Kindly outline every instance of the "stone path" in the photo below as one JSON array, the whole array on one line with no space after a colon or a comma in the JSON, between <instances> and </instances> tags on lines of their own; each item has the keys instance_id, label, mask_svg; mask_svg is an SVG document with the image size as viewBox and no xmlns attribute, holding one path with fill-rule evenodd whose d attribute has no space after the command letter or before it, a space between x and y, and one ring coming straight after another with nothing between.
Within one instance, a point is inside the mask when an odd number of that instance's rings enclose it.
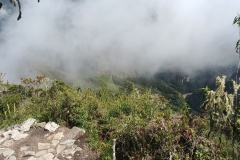
<instances>
[{"instance_id":1,"label":"stone path","mask_svg":"<svg viewBox=\"0 0 240 160\"><path fill-rule=\"evenodd\" d=\"M65 127L61 127L57 124L53 122L48 122L36 123L36 120L30 118L22 123L14 125L9 127L5 127L4 129L0 130L0 160L66 160L70 159L77 160L96 160L99 156L87 146L85 130L77 127L74 127L70 129Z\"/></svg>"}]
</instances>

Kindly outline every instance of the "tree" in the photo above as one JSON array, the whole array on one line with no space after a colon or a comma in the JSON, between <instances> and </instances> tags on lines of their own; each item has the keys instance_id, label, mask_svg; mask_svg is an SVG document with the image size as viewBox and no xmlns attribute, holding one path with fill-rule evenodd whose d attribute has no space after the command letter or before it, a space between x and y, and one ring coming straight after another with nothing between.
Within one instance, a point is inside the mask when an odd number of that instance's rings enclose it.
<instances>
[{"instance_id":1,"label":"tree","mask_svg":"<svg viewBox=\"0 0 240 160\"><path fill-rule=\"evenodd\" d=\"M17 3L19 10L19 15L17 19L18 20L22 19L21 18L22 13L21 10L21 5L20 0L9 0L11 4L12 3L16 8L16 3ZM4 3L0 2L0 10L2 8L3 4ZM37 1L40 2L40 0Z\"/></svg>"},{"instance_id":2,"label":"tree","mask_svg":"<svg viewBox=\"0 0 240 160\"><path fill-rule=\"evenodd\" d=\"M204 91L206 98L205 96L206 99L202 106L204 110L208 110L209 115L210 127L210 131L208 135L209 137L211 132L214 132L220 134L219 139L221 144L221 135L224 134L232 138L232 158L235 159L239 158L238 152L240 141L240 104L238 98L238 92L240 89L240 85L238 81L238 71L240 66L240 62L237 67L236 76L236 80L232 82L233 93L231 94L225 91L225 80L226 76L218 77L216 79L216 90L214 91L207 88ZM240 33L240 14L238 14L234 19L233 24L237 24L239 28L239 35ZM239 52L239 61L240 59L240 39L239 39L236 44L235 49L238 54Z\"/></svg>"},{"instance_id":3,"label":"tree","mask_svg":"<svg viewBox=\"0 0 240 160\"><path fill-rule=\"evenodd\" d=\"M233 24L237 24L240 30L240 27L240 14L238 14L234 19ZM236 44L236 47L235 48L237 53L239 53L240 45L240 39L239 39ZM239 30L239 35L240 33L240 32Z\"/></svg>"}]
</instances>

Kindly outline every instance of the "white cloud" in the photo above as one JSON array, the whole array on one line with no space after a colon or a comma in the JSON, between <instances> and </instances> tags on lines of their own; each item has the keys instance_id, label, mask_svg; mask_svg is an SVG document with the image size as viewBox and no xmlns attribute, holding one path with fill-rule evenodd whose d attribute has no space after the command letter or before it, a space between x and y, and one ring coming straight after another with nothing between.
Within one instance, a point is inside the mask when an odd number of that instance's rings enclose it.
<instances>
[{"instance_id":1,"label":"white cloud","mask_svg":"<svg viewBox=\"0 0 240 160\"><path fill-rule=\"evenodd\" d=\"M79 72L96 66L99 61L113 68L126 70L130 68L135 70L147 72L155 72L162 68L166 68L177 67L189 71L203 67L210 64L217 65L236 63L237 56L234 50L234 45L238 38L238 28L231 25L232 21L239 11L240 6L240 2L236 0L229 1L223 0L181 0L177 1L171 0L101 0L61 0L55 1L43 0L39 3L36 1L22 0L22 11L23 13L21 21L16 21L18 10L7 19L0 35L0 57L0 71L11 75L18 76L27 75L29 70L29 65L28 61L45 61L68 71Z\"/></svg>"}]
</instances>

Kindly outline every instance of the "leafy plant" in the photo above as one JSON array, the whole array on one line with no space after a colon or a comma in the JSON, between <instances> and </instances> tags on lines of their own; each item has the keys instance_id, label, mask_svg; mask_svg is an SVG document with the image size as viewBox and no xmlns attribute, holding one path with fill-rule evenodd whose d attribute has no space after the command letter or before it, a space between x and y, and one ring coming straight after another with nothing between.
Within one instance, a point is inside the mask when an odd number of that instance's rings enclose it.
<instances>
[{"instance_id":1,"label":"leafy plant","mask_svg":"<svg viewBox=\"0 0 240 160\"><path fill-rule=\"evenodd\" d=\"M222 76L221 78L219 77L216 78L216 87L217 87L215 91L211 90L206 92L206 100L203 104L202 107L206 110L208 110L209 114L210 130L208 136L209 134L209 137L212 132L218 133L220 144L222 140L221 137L222 133L223 134L232 139L232 149L233 153L232 154L233 158L237 158L237 153L235 150L236 146L236 142L239 142L240 128L240 115L238 102L237 98L237 94L240 87L240 85L235 83L235 81L232 82L234 91L232 94L225 92L225 80L226 76ZM234 98L235 96L235 100L236 104L234 104Z\"/></svg>"}]
</instances>

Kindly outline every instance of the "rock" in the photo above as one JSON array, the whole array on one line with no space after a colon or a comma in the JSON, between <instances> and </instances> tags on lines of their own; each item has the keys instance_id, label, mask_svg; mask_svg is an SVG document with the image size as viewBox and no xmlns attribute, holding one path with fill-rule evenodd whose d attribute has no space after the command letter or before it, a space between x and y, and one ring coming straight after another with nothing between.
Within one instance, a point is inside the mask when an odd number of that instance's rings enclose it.
<instances>
[{"instance_id":1,"label":"rock","mask_svg":"<svg viewBox=\"0 0 240 160\"><path fill-rule=\"evenodd\" d=\"M19 140L27 137L29 135L26 133L21 133L17 130L13 130L11 138L15 140Z\"/></svg>"},{"instance_id":2,"label":"rock","mask_svg":"<svg viewBox=\"0 0 240 160\"><path fill-rule=\"evenodd\" d=\"M0 155L6 150L9 148L0 148Z\"/></svg>"},{"instance_id":3,"label":"rock","mask_svg":"<svg viewBox=\"0 0 240 160\"><path fill-rule=\"evenodd\" d=\"M76 140L72 139L71 139L64 141L59 144L70 146L72 146Z\"/></svg>"},{"instance_id":4,"label":"rock","mask_svg":"<svg viewBox=\"0 0 240 160\"><path fill-rule=\"evenodd\" d=\"M35 155L35 151L25 151L24 154L24 156L34 156Z\"/></svg>"},{"instance_id":5,"label":"rock","mask_svg":"<svg viewBox=\"0 0 240 160\"><path fill-rule=\"evenodd\" d=\"M54 122L49 122L45 125L45 129L49 130L51 132L57 131L55 130L58 129L59 125Z\"/></svg>"},{"instance_id":6,"label":"rock","mask_svg":"<svg viewBox=\"0 0 240 160\"><path fill-rule=\"evenodd\" d=\"M61 153L65 148L66 150L66 145L58 145L56 149L57 154Z\"/></svg>"},{"instance_id":7,"label":"rock","mask_svg":"<svg viewBox=\"0 0 240 160\"><path fill-rule=\"evenodd\" d=\"M84 149L77 147L83 143L78 143L74 144L78 138L85 134L85 130L80 128L74 127L70 129L66 127L60 127L56 123L52 122L47 123L36 123L36 119L29 119L20 124L9 126L11 127L5 127L5 129L0 130L0 160L44 160L75 159L77 158L81 159L86 156L85 152L76 152L79 151L85 150L85 147ZM91 150L86 150L87 154ZM86 142L83 146L87 146ZM35 127L30 128L34 125ZM46 131L46 129L50 131ZM86 148L89 149L89 147Z\"/></svg>"},{"instance_id":8,"label":"rock","mask_svg":"<svg viewBox=\"0 0 240 160\"><path fill-rule=\"evenodd\" d=\"M29 131L30 127L36 122L36 119L30 118L29 119L25 121L21 124L20 129L21 131L25 132Z\"/></svg>"},{"instance_id":9,"label":"rock","mask_svg":"<svg viewBox=\"0 0 240 160\"><path fill-rule=\"evenodd\" d=\"M62 156L67 158L71 158L75 153L75 152L80 151L83 149L79 147L78 147L75 145L74 144L71 148L71 149L64 150L62 153Z\"/></svg>"},{"instance_id":10,"label":"rock","mask_svg":"<svg viewBox=\"0 0 240 160\"><path fill-rule=\"evenodd\" d=\"M43 154L45 155L41 156L47 160L51 160L55 157L54 156L52 153L46 153L48 154Z\"/></svg>"},{"instance_id":11,"label":"rock","mask_svg":"<svg viewBox=\"0 0 240 160\"><path fill-rule=\"evenodd\" d=\"M21 125L19 124L14 124L16 125L12 125L5 128L8 130L13 130L14 129L19 130Z\"/></svg>"},{"instance_id":12,"label":"rock","mask_svg":"<svg viewBox=\"0 0 240 160\"><path fill-rule=\"evenodd\" d=\"M23 146L25 147L20 147L20 151L22 151L20 152L28 150L30 148L27 146Z\"/></svg>"},{"instance_id":13,"label":"rock","mask_svg":"<svg viewBox=\"0 0 240 160\"><path fill-rule=\"evenodd\" d=\"M77 139L86 133L84 129L76 127L73 127L70 131L65 134L65 140L68 139L72 139L70 138L74 139Z\"/></svg>"},{"instance_id":14,"label":"rock","mask_svg":"<svg viewBox=\"0 0 240 160\"><path fill-rule=\"evenodd\" d=\"M41 150L50 149L50 143L38 143L38 149Z\"/></svg>"},{"instance_id":15,"label":"rock","mask_svg":"<svg viewBox=\"0 0 240 160\"><path fill-rule=\"evenodd\" d=\"M79 147L76 146L78 145L73 145L72 148L72 150L78 151L82 151L83 149Z\"/></svg>"},{"instance_id":16,"label":"rock","mask_svg":"<svg viewBox=\"0 0 240 160\"><path fill-rule=\"evenodd\" d=\"M0 138L1 136L4 132L5 132L2 128L2 130L0 130Z\"/></svg>"},{"instance_id":17,"label":"rock","mask_svg":"<svg viewBox=\"0 0 240 160\"><path fill-rule=\"evenodd\" d=\"M42 157L40 157L35 160L48 160L46 159L45 158L41 156Z\"/></svg>"},{"instance_id":18,"label":"rock","mask_svg":"<svg viewBox=\"0 0 240 160\"><path fill-rule=\"evenodd\" d=\"M53 140L60 140L64 137L63 132L61 132L57 133L57 134L53 136Z\"/></svg>"},{"instance_id":19,"label":"rock","mask_svg":"<svg viewBox=\"0 0 240 160\"><path fill-rule=\"evenodd\" d=\"M58 145L60 141L58 140L52 140L52 146L56 147Z\"/></svg>"},{"instance_id":20,"label":"rock","mask_svg":"<svg viewBox=\"0 0 240 160\"><path fill-rule=\"evenodd\" d=\"M8 149L4 150L3 155L4 157L8 157L12 156L15 152L14 150L7 148Z\"/></svg>"},{"instance_id":21,"label":"rock","mask_svg":"<svg viewBox=\"0 0 240 160\"><path fill-rule=\"evenodd\" d=\"M14 156L10 156L8 157L7 157L3 160L16 160L16 157Z\"/></svg>"},{"instance_id":22,"label":"rock","mask_svg":"<svg viewBox=\"0 0 240 160\"><path fill-rule=\"evenodd\" d=\"M61 155L64 157L69 158L71 158L74 154L76 151L71 149L66 149L68 150L64 150Z\"/></svg>"},{"instance_id":23,"label":"rock","mask_svg":"<svg viewBox=\"0 0 240 160\"><path fill-rule=\"evenodd\" d=\"M14 144L14 140L10 139L12 140L6 140L2 145L5 147L9 147L13 145Z\"/></svg>"},{"instance_id":24,"label":"rock","mask_svg":"<svg viewBox=\"0 0 240 160\"><path fill-rule=\"evenodd\" d=\"M36 127L45 128L46 122L42 122L40 123L36 123L34 126Z\"/></svg>"},{"instance_id":25,"label":"rock","mask_svg":"<svg viewBox=\"0 0 240 160\"><path fill-rule=\"evenodd\" d=\"M10 137L8 136L12 135L11 138L13 138L15 140L19 140L27 137L28 135L29 134L19 132L18 130L14 129L13 130L9 130L9 131L3 133L3 135L6 137Z\"/></svg>"},{"instance_id":26,"label":"rock","mask_svg":"<svg viewBox=\"0 0 240 160\"><path fill-rule=\"evenodd\" d=\"M39 157L43 155L48 153L48 151L47 150L43 150L38 152L35 154L35 157Z\"/></svg>"},{"instance_id":27,"label":"rock","mask_svg":"<svg viewBox=\"0 0 240 160\"><path fill-rule=\"evenodd\" d=\"M51 148L49 150L48 148L48 153L55 153L55 149Z\"/></svg>"},{"instance_id":28,"label":"rock","mask_svg":"<svg viewBox=\"0 0 240 160\"><path fill-rule=\"evenodd\" d=\"M30 157L26 160L36 160L38 158L36 158L32 156L33 157Z\"/></svg>"},{"instance_id":29,"label":"rock","mask_svg":"<svg viewBox=\"0 0 240 160\"><path fill-rule=\"evenodd\" d=\"M5 131L3 134L4 137L0 139L0 144L11 137L10 136L8 133L7 135Z\"/></svg>"},{"instance_id":30,"label":"rock","mask_svg":"<svg viewBox=\"0 0 240 160\"><path fill-rule=\"evenodd\" d=\"M45 133L44 138L46 138L47 140L51 140L53 138L54 134L48 134L50 133L46 134Z\"/></svg>"}]
</instances>

